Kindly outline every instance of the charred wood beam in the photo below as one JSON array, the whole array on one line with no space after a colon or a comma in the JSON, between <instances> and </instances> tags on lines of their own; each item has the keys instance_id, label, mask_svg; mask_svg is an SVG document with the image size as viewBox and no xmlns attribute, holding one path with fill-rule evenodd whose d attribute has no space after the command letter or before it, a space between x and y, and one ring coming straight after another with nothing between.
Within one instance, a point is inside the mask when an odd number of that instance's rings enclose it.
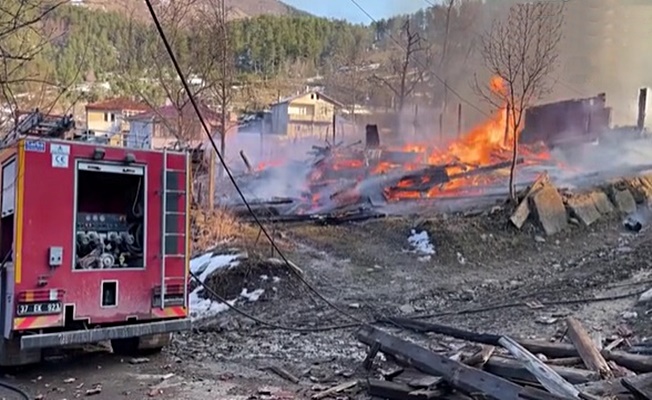
<instances>
[{"instance_id":1,"label":"charred wood beam","mask_svg":"<svg viewBox=\"0 0 652 400\"><path fill-rule=\"evenodd\" d=\"M253 168L248 158L244 152L244 150L240 150L239 154L244 163L246 167L248 172L251 173L253 170Z\"/></svg>"},{"instance_id":2,"label":"charred wood beam","mask_svg":"<svg viewBox=\"0 0 652 400\"><path fill-rule=\"evenodd\" d=\"M493 374L507 379L524 382L533 383L538 383L537 379L528 371L520 361L503 357L493 356L487 361L484 367L485 370ZM572 384L581 384L590 382L600 380L600 374L591 371L575 368L556 366L551 366L552 370Z\"/></svg>"},{"instance_id":3,"label":"charred wood beam","mask_svg":"<svg viewBox=\"0 0 652 400\"><path fill-rule=\"evenodd\" d=\"M511 161L502 162L490 165L479 167L467 172L451 175L450 178L451 180L465 178L469 177L483 174L505 168L511 167ZM524 158L519 158L515 161L517 165L524 163Z\"/></svg>"},{"instance_id":4,"label":"charred wood beam","mask_svg":"<svg viewBox=\"0 0 652 400\"><path fill-rule=\"evenodd\" d=\"M416 368L428 374L440 376L452 387L468 394L482 394L486 399L505 400L515 400L520 399L524 389L520 386L502 378L464 364L433 352L415 344L402 340L370 326L365 326L356 335L359 341L369 346L379 343L382 352L391 356L405 359ZM557 400L561 398L542 391L542 390L532 389L539 399Z\"/></svg>"},{"instance_id":5,"label":"charred wood beam","mask_svg":"<svg viewBox=\"0 0 652 400\"><path fill-rule=\"evenodd\" d=\"M414 320L409 318L393 317L383 322L388 322L395 326L421 333L435 333L468 341L496 346L499 346L500 335L473 332L443 325ZM522 339L516 341L529 351L535 354L543 354L551 358L557 358L576 357L580 355L574 345L563 343L553 343ZM643 373L652 372L652 356L648 356L632 354L620 351L614 351L602 350L601 353L604 358L637 373Z\"/></svg>"}]
</instances>

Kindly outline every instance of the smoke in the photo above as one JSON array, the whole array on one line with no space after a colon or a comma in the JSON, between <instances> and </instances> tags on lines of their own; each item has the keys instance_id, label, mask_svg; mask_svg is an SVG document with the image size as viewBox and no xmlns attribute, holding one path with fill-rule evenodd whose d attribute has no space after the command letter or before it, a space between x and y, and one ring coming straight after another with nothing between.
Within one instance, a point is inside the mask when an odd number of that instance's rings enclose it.
<instances>
[{"instance_id":1,"label":"smoke","mask_svg":"<svg viewBox=\"0 0 652 400\"><path fill-rule=\"evenodd\" d=\"M387 0L382 3L385 9L385 14L390 15L399 15L413 13L428 6L428 3L436 4L441 2L441 0L434 0L427 2L422 1L424 0L403 0L399 1L393 0ZM378 2L378 0L374 0L374 2Z\"/></svg>"},{"instance_id":2,"label":"smoke","mask_svg":"<svg viewBox=\"0 0 652 400\"><path fill-rule=\"evenodd\" d=\"M248 200L267 200L275 198L297 198L303 195L307 189L308 177L315 159L314 152L316 147L326 147L327 143L316 138L293 139L278 135L264 135L249 133L242 134L238 133L227 138L225 158L227 165L239 182L240 187ZM217 187L218 196L228 203L238 201L235 190L230 184L222 184ZM243 154L253 169L249 172L241 153Z\"/></svg>"}]
</instances>

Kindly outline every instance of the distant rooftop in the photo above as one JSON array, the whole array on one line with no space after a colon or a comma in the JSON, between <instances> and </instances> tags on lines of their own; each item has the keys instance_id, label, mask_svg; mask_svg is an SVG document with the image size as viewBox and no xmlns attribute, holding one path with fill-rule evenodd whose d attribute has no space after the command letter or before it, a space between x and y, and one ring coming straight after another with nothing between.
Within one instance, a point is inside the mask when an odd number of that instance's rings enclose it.
<instances>
[{"instance_id":1,"label":"distant rooftop","mask_svg":"<svg viewBox=\"0 0 652 400\"><path fill-rule=\"evenodd\" d=\"M126 97L119 97L105 100L98 102L89 104L86 106L86 110L96 110L100 111L104 110L113 111L123 110L134 111L139 111L143 112L151 110L149 106L143 102L139 102Z\"/></svg>"},{"instance_id":2,"label":"distant rooftop","mask_svg":"<svg viewBox=\"0 0 652 400\"><path fill-rule=\"evenodd\" d=\"M317 95L324 100L342 108L343 104L329 96L321 92L322 91L311 90L280 99L276 102L271 104L273 106L291 102L299 98L309 94L313 94Z\"/></svg>"}]
</instances>

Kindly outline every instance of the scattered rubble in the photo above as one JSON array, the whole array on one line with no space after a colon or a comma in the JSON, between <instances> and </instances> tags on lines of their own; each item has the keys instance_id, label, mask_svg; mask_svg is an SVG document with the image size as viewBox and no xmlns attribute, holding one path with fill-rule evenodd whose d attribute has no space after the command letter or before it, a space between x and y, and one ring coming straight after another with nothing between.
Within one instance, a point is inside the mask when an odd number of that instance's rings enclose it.
<instances>
[{"instance_id":1,"label":"scattered rubble","mask_svg":"<svg viewBox=\"0 0 652 400\"><path fill-rule=\"evenodd\" d=\"M596 344L579 321L568 317L567 324L571 343L556 343L521 339L515 340L506 336L481 334L445 326L404 319L395 319L394 323L403 328L446 335L482 344L476 351L454 350L450 352L434 351L367 325L356 333L356 338L371 348L367 360L375 358L379 351L399 365L399 372L388 376L376 369L378 377L369 377L364 384L368 394L376 397L388 399L409 399L446 398L454 392L458 392L456 398L488 398L497 400L527 398L548 399L571 398L585 398L599 391L603 397L608 391L610 395L629 393L631 398L639 396L638 388L642 385L652 383L652 356L642 356L614 350L623 340L612 340L613 345L601 350L602 343ZM366 369L373 369L372 364L366 361Z\"/></svg>"},{"instance_id":2,"label":"scattered rubble","mask_svg":"<svg viewBox=\"0 0 652 400\"><path fill-rule=\"evenodd\" d=\"M646 207L651 198L647 196L648 192L648 186L641 186L641 182L652 185L652 176L644 176L636 178L626 178L615 182L605 187L588 191L581 191L577 193L567 190L561 193L550 181L546 174L542 174L522 195L520 202L511 215L510 221L516 228L521 229L528 220L535 220L548 236L554 235L568 228L569 222L588 226L592 225L602 218L608 216L617 210L621 215L630 215L638 212L639 207ZM635 218L628 218L624 223L631 231L640 231L643 223ZM636 188L638 195L634 196L628 187ZM649 194L652 194L652 186L650 186Z\"/></svg>"}]
</instances>

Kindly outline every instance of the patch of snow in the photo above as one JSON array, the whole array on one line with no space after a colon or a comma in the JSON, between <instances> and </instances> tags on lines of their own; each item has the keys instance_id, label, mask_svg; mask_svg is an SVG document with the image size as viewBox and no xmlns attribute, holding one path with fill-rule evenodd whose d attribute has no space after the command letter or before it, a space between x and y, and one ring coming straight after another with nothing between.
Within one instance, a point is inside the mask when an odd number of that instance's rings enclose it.
<instances>
[{"instance_id":1,"label":"patch of snow","mask_svg":"<svg viewBox=\"0 0 652 400\"><path fill-rule=\"evenodd\" d=\"M190 294L190 315L192 320L209 318L229 309L229 307L222 303L199 297L199 293L202 289L201 285ZM237 300L228 301L229 304L234 305Z\"/></svg>"},{"instance_id":2,"label":"patch of snow","mask_svg":"<svg viewBox=\"0 0 652 400\"><path fill-rule=\"evenodd\" d=\"M240 296L246 299L250 302L254 302L258 300L259 300L260 296L264 293L264 289L257 289L251 292L249 292L245 287L240 294Z\"/></svg>"},{"instance_id":3,"label":"patch of snow","mask_svg":"<svg viewBox=\"0 0 652 400\"><path fill-rule=\"evenodd\" d=\"M416 232L416 230L412 230L411 234L408 238L408 243L411 245L415 252L421 254L425 256L430 256L436 254L434 246L431 242L427 231Z\"/></svg>"},{"instance_id":4,"label":"patch of snow","mask_svg":"<svg viewBox=\"0 0 652 400\"><path fill-rule=\"evenodd\" d=\"M238 265L241 254L215 254L210 252L194 258L190 261L190 268L194 275L198 275L199 279L202 283L215 271L222 268L230 268ZM204 286L200 285L194 291L190 293L190 315L192 319L202 319L212 317L228 309L227 305L208 299L201 298L199 294L202 290ZM227 302L233 306L237 300L231 300Z\"/></svg>"},{"instance_id":5,"label":"patch of snow","mask_svg":"<svg viewBox=\"0 0 652 400\"><path fill-rule=\"evenodd\" d=\"M260 278L261 280L266 281L270 278L266 275L261 275Z\"/></svg>"},{"instance_id":6,"label":"patch of snow","mask_svg":"<svg viewBox=\"0 0 652 400\"><path fill-rule=\"evenodd\" d=\"M199 275L200 280L202 282L216 270L227 267L233 267L239 264L237 261L241 256L240 254L219 254L207 253L190 260L190 269L195 275Z\"/></svg>"},{"instance_id":7,"label":"patch of snow","mask_svg":"<svg viewBox=\"0 0 652 400\"><path fill-rule=\"evenodd\" d=\"M273 282L276 283L280 282L281 278L280 278L276 276L273 277Z\"/></svg>"}]
</instances>

